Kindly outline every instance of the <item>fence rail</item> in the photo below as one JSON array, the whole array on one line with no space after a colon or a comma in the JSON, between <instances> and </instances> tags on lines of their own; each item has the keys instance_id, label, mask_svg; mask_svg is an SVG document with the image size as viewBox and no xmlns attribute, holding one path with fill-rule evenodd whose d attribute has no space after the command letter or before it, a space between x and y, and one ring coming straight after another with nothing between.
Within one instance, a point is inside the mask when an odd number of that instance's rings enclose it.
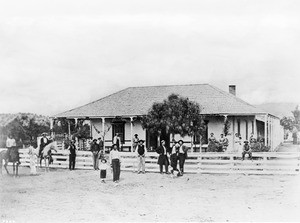
<instances>
[{"instance_id":1,"label":"fence rail","mask_svg":"<svg viewBox=\"0 0 300 223\"><path fill-rule=\"evenodd\" d=\"M190 173L220 173L229 174L233 173L252 174L298 174L300 166L300 152L254 152L252 155L254 160L247 160L242 161L240 153L208 153L188 154L185 164L185 172ZM93 169L92 153L87 151L78 151L76 158L76 169ZM134 153L125 152L121 152L121 170L136 171L137 159ZM49 167L58 168L68 168L69 160L69 152L66 150L58 150L58 152L53 154L53 164ZM154 152L148 152L146 158L146 171L151 172L158 172L159 169L157 164L158 154ZM30 166L30 159L28 153L28 149L19 149L20 155L21 166Z\"/></svg>"}]
</instances>

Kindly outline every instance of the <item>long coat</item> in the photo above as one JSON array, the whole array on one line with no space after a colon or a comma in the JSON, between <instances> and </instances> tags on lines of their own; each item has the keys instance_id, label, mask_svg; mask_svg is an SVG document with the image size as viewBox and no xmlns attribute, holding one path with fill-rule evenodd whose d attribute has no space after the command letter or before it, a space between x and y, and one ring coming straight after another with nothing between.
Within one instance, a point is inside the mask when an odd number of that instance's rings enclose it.
<instances>
[{"instance_id":1,"label":"long coat","mask_svg":"<svg viewBox=\"0 0 300 223\"><path fill-rule=\"evenodd\" d=\"M164 165L166 160L167 160L167 165L169 165L169 160L167 156L167 153L171 153L170 152L168 147L164 147L166 148L166 152L164 155L164 148L161 146L159 146L156 151L159 155L157 164L158 163L160 165Z\"/></svg>"}]
</instances>

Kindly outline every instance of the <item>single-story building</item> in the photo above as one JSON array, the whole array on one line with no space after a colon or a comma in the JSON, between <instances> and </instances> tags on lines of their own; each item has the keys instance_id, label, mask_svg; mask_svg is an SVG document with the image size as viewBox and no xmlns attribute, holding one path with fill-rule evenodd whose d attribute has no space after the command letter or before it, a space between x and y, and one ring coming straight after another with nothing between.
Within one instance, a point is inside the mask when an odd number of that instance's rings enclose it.
<instances>
[{"instance_id":1,"label":"single-story building","mask_svg":"<svg viewBox=\"0 0 300 223\"><path fill-rule=\"evenodd\" d=\"M158 145L158 136L153 134L142 128L141 124L136 117L146 115L154 102L161 102L173 93L189 98L189 100L197 102L202 107L201 114L205 116L206 132L201 141L202 144L207 144L210 133L214 133L217 138L223 133L224 124L227 119L230 124L227 137L229 141L228 151L234 151L234 137L235 133L240 134L243 140L248 140L252 132L256 138L265 138L265 144L273 150L283 141L283 130L280 124L280 119L274 115L261 110L236 97L236 85L229 85L229 93L222 90L209 84L192 84L190 85L152 86L142 87L130 87L85 105L56 115L51 118L56 119L63 118L70 119L74 119L76 123L80 119L90 120L91 128L91 135L94 139L104 135L104 142L106 147L111 146L115 133L119 133L124 144L124 147L130 148L134 134L138 134L139 138L145 140L147 148L156 148ZM187 136L182 139L188 146L192 141L200 144L198 136L191 137ZM160 137L165 139L168 143L170 140L170 136L163 132ZM177 140L181 137L177 135L175 138Z\"/></svg>"}]
</instances>

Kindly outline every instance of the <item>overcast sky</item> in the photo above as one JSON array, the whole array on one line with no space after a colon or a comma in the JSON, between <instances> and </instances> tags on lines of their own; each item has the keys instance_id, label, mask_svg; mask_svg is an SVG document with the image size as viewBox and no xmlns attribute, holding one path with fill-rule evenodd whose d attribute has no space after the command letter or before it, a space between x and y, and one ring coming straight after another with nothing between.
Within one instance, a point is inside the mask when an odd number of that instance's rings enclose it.
<instances>
[{"instance_id":1,"label":"overcast sky","mask_svg":"<svg viewBox=\"0 0 300 223\"><path fill-rule=\"evenodd\" d=\"M268 102L300 102L300 1L278 0L194 0L109 0L105 1L95 0L8 0L0 0L0 113L29 112L47 115L53 115L87 103L127 87L134 86L209 83L227 91L230 84L237 84L237 95L253 105Z\"/></svg>"}]
</instances>

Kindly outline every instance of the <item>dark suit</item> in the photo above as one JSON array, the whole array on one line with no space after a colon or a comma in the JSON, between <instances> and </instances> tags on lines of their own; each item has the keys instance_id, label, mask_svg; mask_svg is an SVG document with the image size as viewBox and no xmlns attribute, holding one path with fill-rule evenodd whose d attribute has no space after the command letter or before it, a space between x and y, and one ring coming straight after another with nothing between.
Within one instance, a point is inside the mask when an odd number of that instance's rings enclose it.
<instances>
[{"instance_id":1,"label":"dark suit","mask_svg":"<svg viewBox=\"0 0 300 223\"><path fill-rule=\"evenodd\" d=\"M157 164L158 163L160 167L160 173L164 172L163 171L163 165L165 166L165 170L167 174L168 173L168 169L169 161L167 155L168 152L169 154L169 149L165 146L166 147L161 146L157 148L156 152L159 154L158 160Z\"/></svg>"},{"instance_id":2,"label":"dark suit","mask_svg":"<svg viewBox=\"0 0 300 223\"><path fill-rule=\"evenodd\" d=\"M187 152L188 148L186 146L182 146L182 151L178 150L180 151L178 155L179 163L180 170L183 174L184 170L184 166L185 160L187 156Z\"/></svg>"}]
</instances>

